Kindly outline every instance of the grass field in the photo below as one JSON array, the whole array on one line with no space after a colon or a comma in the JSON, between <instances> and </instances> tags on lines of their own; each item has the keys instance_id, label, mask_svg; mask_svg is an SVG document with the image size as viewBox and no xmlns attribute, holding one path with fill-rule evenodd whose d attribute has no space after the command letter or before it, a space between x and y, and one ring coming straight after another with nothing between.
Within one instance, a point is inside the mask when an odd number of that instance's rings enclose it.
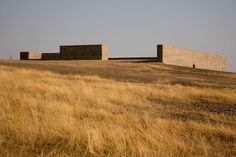
<instances>
[{"instance_id":1,"label":"grass field","mask_svg":"<svg viewBox=\"0 0 236 157\"><path fill-rule=\"evenodd\" d=\"M179 67L154 63L144 63L140 61L57 61L0 61L0 156L130 156L150 157L155 156L167 157L174 156L209 156L230 157L236 156L236 74Z\"/></svg>"}]
</instances>

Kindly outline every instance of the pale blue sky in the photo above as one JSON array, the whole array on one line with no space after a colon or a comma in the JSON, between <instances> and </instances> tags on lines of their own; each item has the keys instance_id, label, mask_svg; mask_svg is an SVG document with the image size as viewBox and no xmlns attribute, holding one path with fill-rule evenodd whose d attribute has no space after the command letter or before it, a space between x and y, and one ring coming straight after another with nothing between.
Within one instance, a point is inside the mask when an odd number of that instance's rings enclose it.
<instances>
[{"instance_id":1,"label":"pale blue sky","mask_svg":"<svg viewBox=\"0 0 236 157\"><path fill-rule=\"evenodd\" d=\"M12 57L19 59L19 51L59 52L59 45L72 44L90 44L103 43L108 44L111 56L156 56L156 46L158 43L171 44L177 47L186 48L214 53L228 57L230 66L228 71L236 71L236 0L115 0L17 0L0 0L0 59Z\"/></svg>"}]
</instances>

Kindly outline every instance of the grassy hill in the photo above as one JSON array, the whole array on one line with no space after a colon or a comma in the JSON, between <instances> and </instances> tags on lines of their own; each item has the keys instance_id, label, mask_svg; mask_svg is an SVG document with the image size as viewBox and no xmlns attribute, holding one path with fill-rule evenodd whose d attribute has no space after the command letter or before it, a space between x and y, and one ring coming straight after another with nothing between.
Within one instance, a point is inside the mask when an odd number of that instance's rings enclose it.
<instances>
[{"instance_id":1,"label":"grassy hill","mask_svg":"<svg viewBox=\"0 0 236 157\"><path fill-rule=\"evenodd\" d=\"M0 156L148 156L228 156L236 156L236 74L187 68L139 61L19 61L0 61Z\"/></svg>"}]
</instances>

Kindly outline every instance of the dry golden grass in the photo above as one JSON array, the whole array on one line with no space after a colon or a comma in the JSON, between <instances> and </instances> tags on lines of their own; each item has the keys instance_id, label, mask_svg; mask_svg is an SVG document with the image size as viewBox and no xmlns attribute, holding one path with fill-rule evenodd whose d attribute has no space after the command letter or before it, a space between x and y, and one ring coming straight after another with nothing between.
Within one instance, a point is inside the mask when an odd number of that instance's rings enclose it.
<instances>
[{"instance_id":1,"label":"dry golden grass","mask_svg":"<svg viewBox=\"0 0 236 157\"><path fill-rule=\"evenodd\" d=\"M110 79L106 79L96 76L83 76L76 74L71 75L39 70L21 69L14 67L4 66L0 66L0 156L148 156L235 156L236 150L235 142L236 138L235 126L236 88L217 88L184 86L180 84L172 84L167 80L161 80L150 83L120 82Z\"/></svg>"}]
</instances>

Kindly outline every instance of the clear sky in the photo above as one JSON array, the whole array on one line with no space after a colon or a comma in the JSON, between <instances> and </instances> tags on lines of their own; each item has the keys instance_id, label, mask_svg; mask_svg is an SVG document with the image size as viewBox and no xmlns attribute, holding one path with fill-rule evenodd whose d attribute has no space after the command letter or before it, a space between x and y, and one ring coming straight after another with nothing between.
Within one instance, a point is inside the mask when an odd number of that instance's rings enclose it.
<instances>
[{"instance_id":1,"label":"clear sky","mask_svg":"<svg viewBox=\"0 0 236 157\"><path fill-rule=\"evenodd\" d=\"M0 59L6 59L12 57L19 60L19 51L59 52L59 45L74 44L90 44L103 43L109 46L110 56L156 56L156 44L171 44L177 47L186 48L214 53L228 57L229 61L229 71L236 71L236 0L0 0Z\"/></svg>"}]
</instances>

